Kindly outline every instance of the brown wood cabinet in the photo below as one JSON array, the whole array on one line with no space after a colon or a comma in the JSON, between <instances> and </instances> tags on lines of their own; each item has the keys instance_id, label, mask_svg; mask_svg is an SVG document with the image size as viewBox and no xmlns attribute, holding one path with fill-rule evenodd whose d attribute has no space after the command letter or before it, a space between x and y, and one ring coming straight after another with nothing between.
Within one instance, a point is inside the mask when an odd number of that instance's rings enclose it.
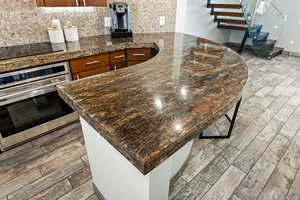
<instances>
[{"instance_id":1,"label":"brown wood cabinet","mask_svg":"<svg viewBox=\"0 0 300 200\"><path fill-rule=\"evenodd\" d=\"M107 1L105 0L79 0L80 7L81 6L90 6L99 7L103 7L107 6Z\"/></svg>"},{"instance_id":2,"label":"brown wood cabinet","mask_svg":"<svg viewBox=\"0 0 300 200\"><path fill-rule=\"evenodd\" d=\"M38 7L45 7L45 3L44 0L36 0L36 3Z\"/></svg>"},{"instance_id":3,"label":"brown wood cabinet","mask_svg":"<svg viewBox=\"0 0 300 200\"><path fill-rule=\"evenodd\" d=\"M127 67L127 61L126 54L126 50L122 50L118 51L112 52L110 54L111 66L111 70L115 70Z\"/></svg>"},{"instance_id":4,"label":"brown wood cabinet","mask_svg":"<svg viewBox=\"0 0 300 200\"><path fill-rule=\"evenodd\" d=\"M110 58L108 53L106 54L102 54L97 56L93 56L71 60L70 63L71 70L73 78L74 79L84 78L89 76L106 72L110 71Z\"/></svg>"},{"instance_id":5,"label":"brown wood cabinet","mask_svg":"<svg viewBox=\"0 0 300 200\"><path fill-rule=\"evenodd\" d=\"M104 66L100 67L96 69L86 71L78 73L73 74L73 80L76 80L84 78L95 75L107 72L111 70L111 67L109 66Z\"/></svg>"},{"instance_id":6,"label":"brown wood cabinet","mask_svg":"<svg viewBox=\"0 0 300 200\"><path fill-rule=\"evenodd\" d=\"M70 66L73 78L75 80L79 79L98 74L104 73L110 71L116 70L144 62L152 57L152 49L142 48L138 49L133 49L121 50L103 54L99 55L76 59L70 61Z\"/></svg>"},{"instance_id":7,"label":"brown wood cabinet","mask_svg":"<svg viewBox=\"0 0 300 200\"><path fill-rule=\"evenodd\" d=\"M130 66L138 64L144 62L152 57L152 51L151 49L143 48L139 48L135 49L128 49L127 52L127 62L128 66Z\"/></svg>"},{"instance_id":8,"label":"brown wood cabinet","mask_svg":"<svg viewBox=\"0 0 300 200\"><path fill-rule=\"evenodd\" d=\"M149 59L150 57L151 59L151 49L142 48L140 49L128 49L127 52L127 57L128 61L144 61Z\"/></svg>"},{"instance_id":9,"label":"brown wood cabinet","mask_svg":"<svg viewBox=\"0 0 300 200\"><path fill-rule=\"evenodd\" d=\"M102 7L106 7L107 5L107 0L36 0L37 6L40 7L80 7L89 6Z\"/></svg>"}]
</instances>

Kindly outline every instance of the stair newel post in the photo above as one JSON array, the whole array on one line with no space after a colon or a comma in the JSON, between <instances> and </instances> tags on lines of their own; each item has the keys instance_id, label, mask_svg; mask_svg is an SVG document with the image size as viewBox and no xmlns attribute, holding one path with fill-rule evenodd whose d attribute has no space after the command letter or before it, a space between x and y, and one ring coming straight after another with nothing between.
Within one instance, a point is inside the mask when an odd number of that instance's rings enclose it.
<instances>
[{"instance_id":1,"label":"stair newel post","mask_svg":"<svg viewBox=\"0 0 300 200\"><path fill-rule=\"evenodd\" d=\"M244 49L246 42L249 36L249 33L248 28L247 28L244 35L242 42L238 51L238 53L242 53Z\"/></svg>"}]
</instances>

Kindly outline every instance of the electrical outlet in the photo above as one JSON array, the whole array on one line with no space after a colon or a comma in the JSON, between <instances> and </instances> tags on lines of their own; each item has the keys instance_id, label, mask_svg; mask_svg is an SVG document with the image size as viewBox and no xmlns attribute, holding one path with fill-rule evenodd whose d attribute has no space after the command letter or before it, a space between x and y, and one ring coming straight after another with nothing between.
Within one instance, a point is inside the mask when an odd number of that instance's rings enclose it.
<instances>
[{"instance_id":1,"label":"electrical outlet","mask_svg":"<svg viewBox=\"0 0 300 200\"><path fill-rule=\"evenodd\" d=\"M105 23L105 27L107 27L107 28L111 27L111 17L105 17L104 19Z\"/></svg>"},{"instance_id":2,"label":"electrical outlet","mask_svg":"<svg viewBox=\"0 0 300 200\"><path fill-rule=\"evenodd\" d=\"M164 26L165 24L165 16L160 16L160 26Z\"/></svg>"}]
</instances>

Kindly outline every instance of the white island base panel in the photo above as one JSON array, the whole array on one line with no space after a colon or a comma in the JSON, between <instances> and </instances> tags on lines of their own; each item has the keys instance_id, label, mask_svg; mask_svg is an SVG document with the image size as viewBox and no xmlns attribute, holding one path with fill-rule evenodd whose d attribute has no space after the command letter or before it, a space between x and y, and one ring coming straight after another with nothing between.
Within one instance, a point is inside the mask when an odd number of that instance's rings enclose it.
<instances>
[{"instance_id":1,"label":"white island base panel","mask_svg":"<svg viewBox=\"0 0 300 200\"><path fill-rule=\"evenodd\" d=\"M161 164L146 175L144 175L108 142L93 128L87 123L84 119L80 118L81 122L87 150L94 185L106 200L168 200L169 188L169 184L172 177L178 172L189 157L193 141L188 143Z\"/></svg>"}]
</instances>

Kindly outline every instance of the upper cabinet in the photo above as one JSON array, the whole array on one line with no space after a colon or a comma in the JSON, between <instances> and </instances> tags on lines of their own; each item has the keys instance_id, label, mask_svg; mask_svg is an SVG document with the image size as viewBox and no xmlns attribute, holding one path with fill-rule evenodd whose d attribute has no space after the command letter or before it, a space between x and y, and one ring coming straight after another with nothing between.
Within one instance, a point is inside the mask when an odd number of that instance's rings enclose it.
<instances>
[{"instance_id":1,"label":"upper cabinet","mask_svg":"<svg viewBox=\"0 0 300 200\"><path fill-rule=\"evenodd\" d=\"M106 7L107 5L107 0L36 0L38 8L39 7L82 7L87 6L102 7Z\"/></svg>"}]
</instances>

